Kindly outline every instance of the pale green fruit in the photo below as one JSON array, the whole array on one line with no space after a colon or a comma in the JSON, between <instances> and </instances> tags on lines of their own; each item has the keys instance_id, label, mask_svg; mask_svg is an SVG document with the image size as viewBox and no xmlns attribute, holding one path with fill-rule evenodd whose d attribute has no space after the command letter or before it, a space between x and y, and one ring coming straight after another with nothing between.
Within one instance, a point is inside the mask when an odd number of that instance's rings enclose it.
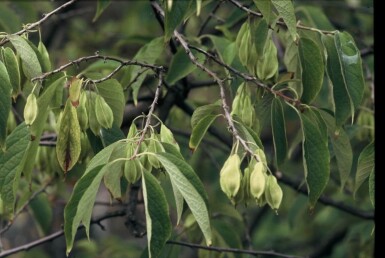
<instances>
[{"instance_id":1,"label":"pale green fruit","mask_svg":"<svg viewBox=\"0 0 385 258\"><path fill-rule=\"evenodd\" d=\"M99 95L97 95L95 101L95 111L97 120L100 125L105 128L109 129L112 127L113 121L113 114L112 110L109 105L108 105L104 99L104 98Z\"/></svg>"},{"instance_id":2,"label":"pale green fruit","mask_svg":"<svg viewBox=\"0 0 385 258\"><path fill-rule=\"evenodd\" d=\"M267 179L265 195L267 203L269 204L272 209L277 210L278 210L282 201L283 196L283 192L277 181L277 180L274 176L270 175L269 175Z\"/></svg>"},{"instance_id":3,"label":"pale green fruit","mask_svg":"<svg viewBox=\"0 0 385 258\"><path fill-rule=\"evenodd\" d=\"M265 190L266 180L264 173L264 164L261 162L257 162L254 166L252 173L251 171L250 180L250 192L252 196L256 199L262 198L261 197Z\"/></svg>"},{"instance_id":4,"label":"pale green fruit","mask_svg":"<svg viewBox=\"0 0 385 258\"><path fill-rule=\"evenodd\" d=\"M240 165L241 161L239 155L237 154L233 154L227 159L220 172L220 185L223 192L227 195L229 199L233 199L235 197L239 190L241 184L241 180L242 174L241 175Z\"/></svg>"},{"instance_id":5,"label":"pale green fruit","mask_svg":"<svg viewBox=\"0 0 385 258\"><path fill-rule=\"evenodd\" d=\"M37 116L38 112L37 98L36 97L32 92L27 98L26 103L24 110L24 118L25 122L27 125L31 125L35 120Z\"/></svg>"}]
</instances>

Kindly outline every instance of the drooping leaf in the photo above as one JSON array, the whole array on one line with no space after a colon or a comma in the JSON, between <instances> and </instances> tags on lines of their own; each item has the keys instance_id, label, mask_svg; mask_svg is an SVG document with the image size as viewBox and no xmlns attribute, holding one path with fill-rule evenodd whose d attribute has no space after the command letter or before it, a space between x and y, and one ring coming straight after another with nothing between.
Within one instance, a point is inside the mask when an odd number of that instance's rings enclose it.
<instances>
[{"instance_id":1,"label":"drooping leaf","mask_svg":"<svg viewBox=\"0 0 385 258\"><path fill-rule=\"evenodd\" d=\"M104 146L107 146L117 141L125 138L125 136L121 129L117 126L114 123L112 127L113 128L108 129L102 128L100 132L100 134L101 140Z\"/></svg>"},{"instance_id":2,"label":"drooping leaf","mask_svg":"<svg viewBox=\"0 0 385 258\"><path fill-rule=\"evenodd\" d=\"M293 40L294 41L296 41L297 36L296 23L296 19L293 4L291 0L271 0L271 1L281 17L282 17L284 21Z\"/></svg>"},{"instance_id":3,"label":"drooping leaf","mask_svg":"<svg viewBox=\"0 0 385 258\"><path fill-rule=\"evenodd\" d=\"M72 106L70 99L68 99L65 106L62 116L58 132L56 148L57 158L60 165L64 172L67 173L76 163L80 155L81 149L80 134L81 132L79 122L77 116L76 108Z\"/></svg>"},{"instance_id":4,"label":"drooping leaf","mask_svg":"<svg viewBox=\"0 0 385 258\"><path fill-rule=\"evenodd\" d=\"M215 115L220 113L221 111L221 107L219 103L219 101L215 102L215 103L202 106L199 107L195 109L193 114L191 118L191 127L194 128L199 122L202 119L208 115Z\"/></svg>"},{"instance_id":5,"label":"drooping leaf","mask_svg":"<svg viewBox=\"0 0 385 258\"><path fill-rule=\"evenodd\" d=\"M114 199L121 199L122 195L121 185L121 181L120 180L123 174L122 167L123 166L125 161L123 160L118 160L120 161L111 162L106 165L106 171L104 177L104 184Z\"/></svg>"},{"instance_id":6,"label":"drooping leaf","mask_svg":"<svg viewBox=\"0 0 385 258\"><path fill-rule=\"evenodd\" d=\"M222 116L218 114L219 115L210 115L206 116L203 118L193 127L189 142L189 148L193 150L195 150L198 146L206 133L211 124L212 124L217 117Z\"/></svg>"},{"instance_id":7,"label":"drooping leaf","mask_svg":"<svg viewBox=\"0 0 385 258\"><path fill-rule=\"evenodd\" d=\"M141 86L146 76L152 71L150 70L143 71L143 68L139 66L130 66L126 71L121 81L122 86L125 88L129 86L131 87L133 96L134 104L137 105L137 97ZM153 64L158 58L164 49L163 43L163 37L157 37L146 44L138 51L133 59L139 61L146 63Z\"/></svg>"},{"instance_id":8,"label":"drooping leaf","mask_svg":"<svg viewBox=\"0 0 385 258\"><path fill-rule=\"evenodd\" d=\"M20 56L22 61L23 66L23 70L27 78L30 79L36 77L42 73L42 71L40 63L38 58L35 52L31 47L27 41L27 40L20 36L16 35L8 35L8 37L10 41L13 45Z\"/></svg>"},{"instance_id":9,"label":"drooping leaf","mask_svg":"<svg viewBox=\"0 0 385 258\"><path fill-rule=\"evenodd\" d=\"M286 131L284 115L282 104L279 98L275 98L272 103L271 110L271 122L273 137L274 146L275 152L275 156L276 162L278 167L283 164L286 158L287 154L287 146Z\"/></svg>"},{"instance_id":10,"label":"drooping leaf","mask_svg":"<svg viewBox=\"0 0 385 258\"><path fill-rule=\"evenodd\" d=\"M301 38L299 42L299 46L298 50L301 63L302 71L302 76L303 92L300 100L304 103L309 104L316 98L322 87L323 80L324 74L324 66L323 61L322 54L316 43L312 39L308 38Z\"/></svg>"},{"instance_id":11,"label":"drooping leaf","mask_svg":"<svg viewBox=\"0 0 385 258\"><path fill-rule=\"evenodd\" d=\"M95 22L100 16L103 12L109 5L111 3L110 0L97 0L97 4L96 11L95 15L92 21Z\"/></svg>"},{"instance_id":12,"label":"drooping leaf","mask_svg":"<svg viewBox=\"0 0 385 258\"><path fill-rule=\"evenodd\" d=\"M353 160L353 151L351 146L349 137L343 128L337 128L336 126L334 117L325 111L320 110L320 112L327 126L329 136L333 149L336 159L340 177L341 185L341 189L343 188L350 174Z\"/></svg>"},{"instance_id":13,"label":"drooping leaf","mask_svg":"<svg viewBox=\"0 0 385 258\"><path fill-rule=\"evenodd\" d=\"M334 26L331 23L325 14L321 7L307 5L309 6L300 6L296 8L296 13L299 21L300 20L301 20L301 24L303 24L307 26L314 27L323 30L335 30Z\"/></svg>"},{"instance_id":14,"label":"drooping leaf","mask_svg":"<svg viewBox=\"0 0 385 258\"><path fill-rule=\"evenodd\" d=\"M80 180L76 184L74 188L71 196L65 208L64 213L64 229L66 241L66 250L67 256L72 249L75 236L79 225L83 221L84 225L89 228L89 222L86 221L85 217L91 217L92 210L93 206L100 183L104 174L103 174L101 170L103 166L101 165L95 167L86 174L84 174ZM87 233L89 232L87 229Z\"/></svg>"},{"instance_id":15,"label":"drooping leaf","mask_svg":"<svg viewBox=\"0 0 385 258\"><path fill-rule=\"evenodd\" d=\"M229 65L231 64L235 56L237 51L234 46L235 46L233 42L224 37L221 37L208 34L209 35L202 35L202 39L204 37L209 38L212 42L219 56L223 62Z\"/></svg>"},{"instance_id":16,"label":"drooping leaf","mask_svg":"<svg viewBox=\"0 0 385 258\"><path fill-rule=\"evenodd\" d=\"M176 185L175 185L174 181L170 180L171 182L174 198L176 207L177 215L177 225L179 225L180 221L183 211L183 207L184 201L183 196Z\"/></svg>"},{"instance_id":17,"label":"drooping leaf","mask_svg":"<svg viewBox=\"0 0 385 258\"><path fill-rule=\"evenodd\" d=\"M374 168L374 157L375 151L374 146L374 142L372 142L365 147L360 154L359 158L358 159L357 170L355 180L354 195L354 197L360 187L366 179L367 179Z\"/></svg>"},{"instance_id":18,"label":"drooping leaf","mask_svg":"<svg viewBox=\"0 0 385 258\"><path fill-rule=\"evenodd\" d=\"M327 53L327 68L328 76L333 86L333 94L335 109L335 117L337 126L343 125L349 116L354 116L354 112L360 103L363 96L364 82L363 78L362 63L359 51L356 46L351 36L345 32L343 33L338 33L333 36L322 35L322 40Z\"/></svg>"},{"instance_id":19,"label":"drooping leaf","mask_svg":"<svg viewBox=\"0 0 385 258\"><path fill-rule=\"evenodd\" d=\"M186 15L188 11L192 6L194 0L187 0L183 1L177 0L178 1L174 1L170 9L168 7L165 11L165 27L164 40L165 42L169 40L172 36L174 31L177 27L177 26L181 24Z\"/></svg>"},{"instance_id":20,"label":"drooping leaf","mask_svg":"<svg viewBox=\"0 0 385 258\"><path fill-rule=\"evenodd\" d=\"M212 240L209 216L208 205L208 199L203 186L201 182L198 177L193 170L185 161L178 158L170 154L162 152L163 153L157 153L156 156L166 170L169 175L171 180L178 189L182 195L193 214L206 240L207 245L211 245Z\"/></svg>"},{"instance_id":21,"label":"drooping leaf","mask_svg":"<svg viewBox=\"0 0 385 258\"><path fill-rule=\"evenodd\" d=\"M0 148L3 148L5 143L6 135L6 131L7 121L11 107L11 98L12 88L7 70L4 64L0 61Z\"/></svg>"},{"instance_id":22,"label":"drooping leaf","mask_svg":"<svg viewBox=\"0 0 385 258\"><path fill-rule=\"evenodd\" d=\"M146 224L149 254L149 258L154 257L158 257L166 242L171 235L171 222L170 222L168 206L165 195L156 178L149 172L144 171L142 174L143 176L142 184L143 190L143 197L145 206L146 218Z\"/></svg>"},{"instance_id":23,"label":"drooping leaf","mask_svg":"<svg viewBox=\"0 0 385 258\"><path fill-rule=\"evenodd\" d=\"M12 214L13 210L16 192L18 185L19 179L27 156L26 153L27 148L30 141L30 134L28 129L25 123L21 123L7 138L5 143L6 147L5 152L0 152L0 195L4 206L6 211Z\"/></svg>"},{"instance_id":24,"label":"drooping leaf","mask_svg":"<svg viewBox=\"0 0 385 258\"><path fill-rule=\"evenodd\" d=\"M113 111L114 121L113 123L119 127L121 126L123 119L124 108L125 104L125 100L122 86L121 85L117 80L113 79L110 79L96 85L99 93L104 99Z\"/></svg>"},{"instance_id":25,"label":"drooping leaf","mask_svg":"<svg viewBox=\"0 0 385 258\"><path fill-rule=\"evenodd\" d=\"M303 113L299 113L297 109L293 107L293 108L298 114L301 120L303 140L302 139L303 155L303 160L305 175L308 191L310 208L313 209L318 199L321 195L326 186L329 179L330 169L330 156L328 146L327 129L325 123L316 109L307 108Z\"/></svg>"},{"instance_id":26,"label":"drooping leaf","mask_svg":"<svg viewBox=\"0 0 385 258\"><path fill-rule=\"evenodd\" d=\"M265 19L254 19L250 24L251 37L251 41L254 45L255 51L256 49L256 58L261 59L259 58L263 58L264 53L266 49L266 46L270 36L269 29L268 25Z\"/></svg>"},{"instance_id":27,"label":"drooping leaf","mask_svg":"<svg viewBox=\"0 0 385 258\"><path fill-rule=\"evenodd\" d=\"M272 1L268 0L254 0L254 2L258 9L262 14L264 18L268 22L270 22L270 16L272 16Z\"/></svg>"},{"instance_id":28,"label":"drooping leaf","mask_svg":"<svg viewBox=\"0 0 385 258\"><path fill-rule=\"evenodd\" d=\"M37 48L41 56L41 60L42 70L46 72L51 70L51 64L49 54L43 42L41 41L39 41L38 46Z\"/></svg>"},{"instance_id":29,"label":"drooping leaf","mask_svg":"<svg viewBox=\"0 0 385 258\"><path fill-rule=\"evenodd\" d=\"M8 73L10 82L13 90L12 91L12 95L14 99L15 99L17 95L21 92L20 80L20 71L18 61L18 59L15 54L11 48L8 47L3 49L2 50L4 64Z\"/></svg>"},{"instance_id":30,"label":"drooping leaf","mask_svg":"<svg viewBox=\"0 0 385 258\"><path fill-rule=\"evenodd\" d=\"M176 82L185 77L197 69L197 66L191 62L191 61L186 53L184 49L180 48L177 53L173 56L167 75L165 79L166 82L171 85L174 85ZM195 51L197 50L192 50L192 52L199 62L203 63L205 59L205 57L202 53Z\"/></svg>"}]
</instances>

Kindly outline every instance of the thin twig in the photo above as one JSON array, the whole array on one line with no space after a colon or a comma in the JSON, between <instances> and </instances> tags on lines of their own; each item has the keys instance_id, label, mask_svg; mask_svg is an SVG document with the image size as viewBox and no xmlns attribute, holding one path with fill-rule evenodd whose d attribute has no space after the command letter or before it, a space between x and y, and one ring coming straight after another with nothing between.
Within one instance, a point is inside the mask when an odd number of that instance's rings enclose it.
<instances>
[{"instance_id":1,"label":"thin twig","mask_svg":"<svg viewBox=\"0 0 385 258\"><path fill-rule=\"evenodd\" d=\"M43 18L38 21L28 25L23 29L11 35L21 35L24 33L28 32L38 26L45 22L47 20L53 15L59 12L68 6L72 4L78 0L72 0L65 3L54 10L48 13L43 15ZM4 37L0 43L0 46L2 46L8 42L9 42L9 39Z\"/></svg>"},{"instance_id":2,"label":"thin twig","mask_svg":"<svg viewBox=\"0 0 385 258\"><path fill-rule=\"evenodd\" d=\"M188 247L195 249L201 249L205 250L218 252L223 253L223 252L228 253L249 254L255 256L261 255L288 258L297 258L302 257L304 256L289 255L272 251L258 251L241 249L231 248L225 248L212 246L208 246L196 244L185 242L176 241L172 240L168 240L166 243L168 244L177 245Z\"/></svg>"},{"instance_id":3,"label":"thin twig","mask_svg":"<svg viewBox=\"0 0 385 258\"><path fill-rule=\"evenodd\" d=\"M163 83L163 73L161 72L163 69L162 67L161 69L157 69L159 70L158 75L159 79L157 87L155 92L154 99L151 105L150 104L150 109L146 119L145 125L142 130L140 138L137 143L137 146L134 152L133 157L134 157L138 154L140 147L141 144L144 140L146 134L150 125L151 119L152 119L152 115L155 109L155 107L157 104L161 91L161 87Z\"/></svg>"},{"instance_id":4,"label":"thin twig","mask_svg":"<svg viewBox=\"0 0 385 258\"><path fill-rule=\"evenodd\" d=\"M231 3L240 9L248 13L257 17L263 17L262 13L257 12L250 9L245 6L241 3L236 0L227 0ZM337 32L336 31L332 31L322 30L311 27L306 26L298 24L296 26L298 29L307 30L315 32L322 33L328 35L333 35ZM277 24L281 26L287 27L286 23L282 21L277 21Z\"/></svg>"},{"instance_id":5,"label":"thin twig","mask_svg":"<svg viewBox=\"0 0 385 258\"><path fill-rule=\"evenodd\" d=\"M109 79L115 74L123 67L125 66L132 65L144 67L151 69L157 72L161 70L163 71L165 69L161 66L158 66L137 61L131 60L127 60L127 61L114 57L99 55L99 53L95 53L94 55L82 57L72 61L52 71L43 74L37 77L32 78L31 81L33 82L38 80L42 80L52 75L60 72L73 65L78 65L83 62L86 62L90 60L100 59L106 61L114 61L120 63L120 64L116 69L106 76L100 79L96 80L91 80L91 82L95 83L99 83Z\"/></svg>"},{"instance_id":6,"label":"thin twig","mask_svg":"<svg viewBox=\"0 0 385 258\"><path fill-rule=\"evenodd\" d=\"M321 196L317 201L325 205L334 207L338 209L354 216L369 220L373 220L374 218L374 213L372 212L360 210L346 204L342 202L336 201L326 196ZM302 186L300 182L296 182L296 181L286 176L281 173L276 173L275 175L279 181L289 186L298 192L308 196L308 192L306 188Z\"/></svg>"},{"instance_id":7,"label":"thin twig","mask_svg":"<svg viewBox=\"0 0 385 258\"><path fill-rule=\"evenodd\" d=\"M64 235L64 230L61 230L42 238L29 243L0 253L0 258L6 257L13 254L24 251L27 251L33 248L43 244L51 241ZM105 215L93 220L91 220L90 224L96 224L100 226L101 226L101 221L111 218L117 217L121 217L126 215L126 213L123 209L122 211L113 212ZM81 225L77 230L79 230L85 226Z\"/></svg>"},{"instance_id":8,"label":"thin twig","mask_svg":"<svg viewBox=\"0 0 385 258\"><path fill-rule=\"evenodd\" d=\"M206 19L203 23L198 33L198 37L202 34L207 25L211 19L215 14L218 10L220 6L223 2L225 0L220 0L210 13Z\"/></svg>"},{"instance_id":9,"label":"thin twig","mask_svg":"<svg viewBox=\"0 0 385 258\"><path fill-rule=\"evenodd\" d=\"M15 220L27 207L40 193L44 192L49 185L50 185L53 180L53 178L50 178L40 189L32 194L29 198L14 214L12 219L8 221L7 225L2 229L0 231L0 237L6 232L9 230Z\"/></svg>"}]
</instances>

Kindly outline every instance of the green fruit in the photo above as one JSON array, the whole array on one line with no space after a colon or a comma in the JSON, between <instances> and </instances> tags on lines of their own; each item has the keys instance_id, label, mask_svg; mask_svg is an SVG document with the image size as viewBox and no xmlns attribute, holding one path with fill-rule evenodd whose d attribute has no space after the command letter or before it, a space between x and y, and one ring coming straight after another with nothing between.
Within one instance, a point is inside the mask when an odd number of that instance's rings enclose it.
<instances>
[{"instance_id":1,"label":"green fruit","mask_svg":"<svg viewBox=\"0 0 385 258\"><path fill-rule=\"evenodd\" d=\"M257 162L254 166L252 173L251 171L250 180L250 192L252 196L256 199L260 199L263 194L265 190L266 180L264 173L264 164L261 162Z\"/></svg>"},{"instance_id":2,"label":"green fruit","mask_svg":"<svg viewBox=\"0 0 385 258\"><path fill-rule=\"evenodd\" d=\"M268 175L266 185L266 190L265 195L267 203L269 204L272 209L277 210L279 209L283 196L283 194L282 190L278 184L277 180L274 176L270 175Z\"/></svg>"},{"instance_id":3,"label":"green fruit","mask_svg":"<svg viewBox=\"0 0 385 258\"><path fill-rule=\"evenodd\" d=\"M31 125L35 120L37 116L38 112L37 98L36 97L32 92L27 98L26 103L24 110L24 116L25 122L27 125Z\"/></svg>"},{"instance_id":4,"label":"green fruit","mask_svg":"<svg viewBox=\"0 0 385 258\"><path fill-rule=\"evenodd\" d=\"M242 174L241 175L240 165L241 161L239 155L237 154L233 154L227 159L222 168L220 172L220 185L223 192L227 195L229 199L233 199L235 197L239 190L241 184L241 180Z\"/></svg>"},{"instance_id":5,"label":"green fruit","mask_svg":"<svg viewBox=\"0 0 385 258\"><path fill-rule=\"evenodd\" d=\"M70 84L69 87L69 98L73 106L76 107L79 105L79 99L80 97L83 80L84 79L79 79L75 77L75 78L72 79Z\"/></svg>"},{"instance_id":6,"label":"green fruit","mask_svg":"<svg viewBox=\"0 0 385 258\"><path fill-rule=\"evenodd\" d=\"M77 113L80 127L83 132L85 132L89 127L88 122L89 118L88 120L87 107L86 109L87 104L87 100L86 93L84 92L82 92L80 96L78 108L77 106Z\"/></svg>"},{"instance_id":7,"label":"green fruit","mask_svg":"<svg viewBox=\"0 0 385 258\"><path fill-rule=\"evenodd\" d=\"M97 95L95 101L95 111L97 120L100 125L105 128L109 129L112 127L113 121L113 114L112 110L109 105L108 105L104 99L104 98L99 95Z\"/></svg>"}]
</instances>

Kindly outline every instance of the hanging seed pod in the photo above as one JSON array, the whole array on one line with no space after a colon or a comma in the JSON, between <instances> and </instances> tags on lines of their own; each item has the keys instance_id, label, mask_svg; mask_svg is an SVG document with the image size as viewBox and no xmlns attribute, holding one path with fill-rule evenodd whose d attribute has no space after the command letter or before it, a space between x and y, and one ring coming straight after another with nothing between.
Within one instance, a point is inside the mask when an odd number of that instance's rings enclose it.
<instances>
[{"instance_id":1,"label":"hanging seed pod","mask_svg":"<svg viewBox=\"0 0 385 258\"><path fill-rule=\"evenodd\" d=\"M271 78L277 73L278 69L277 49L275 45L272 40L271 38L266 44L266 49L263 58L259 58L256 64L256 70L255 72L258 78L263 81L267 80Z\"/></svg>"},{"instance_id":2,"label":"hanging seed pod","mask_svg":"<svg viewBox=\"0 0 385 258\"><path fill-rule=\"evenodd\" d=\"M101 126L98 121L96 115L96 110L95 112L96 107L95 103L96 97L97 95L93 92L89 92L89 97L87 101L88 105L87 104L88 116L88 121L89 127L94 134L95 135L100 135L100 132Z\"/></svg>"},{"instance_id":3,"label":"hanging seed pod","mask_svg":"<svg viewBox=\"0 0 385 258\"><path fill-rule=\"evenodd\" d=\"M263 194L265 190L266 180L264 173L264 166L262 162L257 162L254 166L252 173L251 171L250 180L250 184L249 186L251 195L256 199L260 199Z\"/></svg>"},{"instance_id":4,"label":"hanging seed pod","mask_svg":"<svg viewBox=\"0 0 385 258\"><path fill-rule=\"evenodd\" d=\"M164 151L155 134L153 133L150 138L148 145L148 151L154 153L156 153ZM161 163L158 160L154 155L148 155L148 161L150 162L151 166L155 168L159 168L161 167Z\"/></svg>"},{"instance_id":5,"label":"hanging seed pod","mask_svg":"<svg viewBox=\"0 0 385 258\"><path fill-rule=\"evenodd\" d=\"M71 80L69 87L69 98L73 106L76 107L79 105L79 100L81 93L81 91L83 80L75 77Z\"/></svg>"},{"instance_id":6,"label":"hanging seed pod","mask_svg":"<svg viewBox=\"0 0 385 258\"><path fill-rule=\"evenodd\" d=\"M104 98L99 95L97 95L95 101L95 111L97 120L100 125L105 128L109 129L112 127L113 121L113 114L112 110L109 105L108 105L104 99Z\"/></svg>"},{"instance_id":7,"label":"hanging seed pod","mask_svg":"<svg viewBox=\"0 0 385 258\"><path fill-rule=\"evenodd\" d=\"M174 137L170 129L168 128L162 123L161 125L160 134L160 138L161 142L164 142L172 144L180 151L179 146Z\"/></svg>"},{"instance_id":8,"label":"hanging seed pod","mask_svg":"<svg viewBox=\"0 0 385 258\"><path fill-rule=\"evenodd\" d=\"M268 203L271 208L277 211L279 208L282 200L283 194L282 190L278 184L276 177L272 176L273 175L268 175L267 179L265 195L267 203Z\"/></svg>"},{"instance_id":9,"label":"hanging seed pod","mask_svg":"<svg viewBox=\"0 0 385 258\"><path fill-rule=\"evenodd\" d=\"M240 165L241 161L239 155L237 154L233 154L227 159L222 168L220 172L220 185L223 192L227 195L229 199L233 199L235 197L239 190L241 183L241 179L242 173L241 175Z\"/></svg>"},{"instance_id":10,"label":"hanging seed pod","mask_svg":"<svg viewBox=\"0 0 385 258\"><path fill-rule=\"evenodd\" d=\"M89 128L88 121L87 106L87 97L85 92L84 91L80 94L79 103L79 104L77 108L77 113L80 127L83 132L84 132Z\"/></svg>"},{"instance_id":11,"label":"hanging seed pod","mask_svg":"<svg viewBox=\"0 0 385 258\"><path fill-rule=\"evenodd\" d=\"M142 166L139 160L137 159L132 159L134 160L129 160L125 162L124 167L124 173L126 180L127 178L128 183L133 184L139 180L142 174Z\"/></svg>"},{"instance_id":12,"label":"hanging seed pod","mask_svg":"<svg viewBox=\"0 0 385 258\"><path fill-rule=\"evenodd\" d=\"M27 98L25 107L24 108L24 117L25 123L29 126L34 122L37 116L38 112L38 111L37 99L33 92Z\"/></svg>"}]
</instances>

